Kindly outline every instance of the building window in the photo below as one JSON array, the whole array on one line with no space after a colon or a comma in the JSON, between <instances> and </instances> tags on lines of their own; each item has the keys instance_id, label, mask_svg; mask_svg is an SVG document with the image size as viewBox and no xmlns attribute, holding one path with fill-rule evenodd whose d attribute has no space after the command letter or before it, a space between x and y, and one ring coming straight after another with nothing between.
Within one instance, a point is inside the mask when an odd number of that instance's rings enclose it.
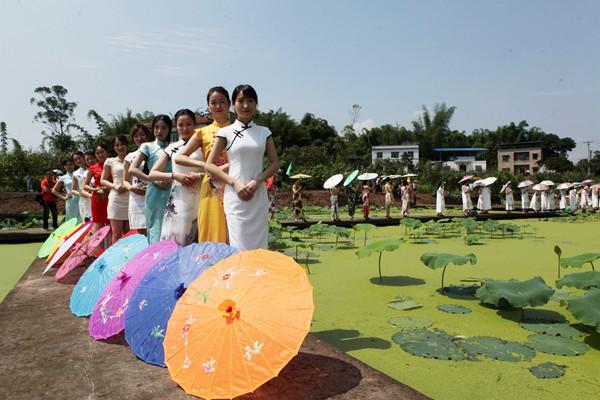
<instances>
[{"instance_id":1,"label":"building window","mask_svg":"<svg viewBox=\"0 0 600 400\"><path fill-rule=\"evenodd\" d=\"M539 168L537 167L533 167L533 173L537 173L539 170Z\"/></svg>"},{"instance_id":2,"label":"building window","mask_svg":"<svg viewBox=\"0 0 600 400\"><path fill-rule=\"evenodd\" d=\"M528 166L515 166L515 174L519 174L524 175L528 173Z\"/></svg>"},{"instance_id":3,"label":"building window","mask_svg":"<svg viewBox=\"0 0 600 400\"><path fill-rule=\"evenodd\" d=\"M475 165L475 171L479 172L483 172L482 166L480 165Z\"/></svg>"},{"instance_id":4,"label":"building window","mask_svg":"<svg viewBox=\"0 0 600 400\"><path fill-rule=\"evenodd\" d=\"M502 155L502 161L505 162L509 162L510 160L510 155Z\"/></svg>"},{"instance_id":5,"label":"building window","mask_svg":"<svg viewBox=\"0 0 600 400\"><path fill-rule=\"evenodd\" d=\"M514 160L517 161L529 161L529 152L515 152L514 155Z\"/></svg>"},{"instance_id":6,"label":"building window","mask_svg":"<svg viewBox=\"0 0 600 400\"><path fill-rule=\"evenodd\" d=\"M399 152L395 151L392 151L391 154L391 158L394 159L398 159L399 157Z\"/></svg>"},{"instance_id":7,"label":"building window","mask_svg":"<svg viewBox=\"0 0 600 400\"><path fill-rule=\"evenodd\" d=\"M503 168L502 171L505 172L510 172L510 168Z\"/></svg>"},{"instance_id":8,"label":"building window","mask_svg":"<svg viewBox=\"0 0 600 400\"><path fill-rule=\"evenodd\" d=\"M382 159L383 157L383 153L381 152L377 152L376 154L376 158L378 159Z\"/></svg>"},{"instance_id":9,"label":"building window","mask_svg":"<svg viewBox=\"0 0 600 400\"><path fill-rule=\"evenodd\" d=\"M414 159L414 152L412 151L407 151L406 154L408 158L413 159Z\"/></svg>"},{"instance_id":10,"label":"building window","mask_svg":"<svg viewBox=\"0 0 600 400\"><path fill-rule=\"evenodd\" d=\"M532 155L532 159L535 160L539 159L538 158L538 153L533 153Z\"/></svg>"}]
</instances>

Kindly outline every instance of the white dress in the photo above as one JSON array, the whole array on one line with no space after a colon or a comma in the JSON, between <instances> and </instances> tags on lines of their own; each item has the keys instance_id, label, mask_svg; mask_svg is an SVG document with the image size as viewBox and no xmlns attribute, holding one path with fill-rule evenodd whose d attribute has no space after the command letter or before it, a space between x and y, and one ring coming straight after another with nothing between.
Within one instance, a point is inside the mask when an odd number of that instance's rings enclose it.
<instances>
[{"instance_id":1,"label":"white dress","mask_svg":"<svg viewBox=\"0 0 600 400\"><path fill-rule=\"evenodd\" d=\"M71 195L72 196L65 201L65 221L70 219L75 218L79 221L81 220L79 209L79 197ZM58 180L61 181L66 194L70 195L71 193L72 189L72 185L74 177L74 173L68 173L68 172L61 176L60 176Z\"/></svg>"},{"instance_id":2,"label":"white dress","mask_svg":"<svg viewBox=\"0 0 600 400\"><path fill-rule=\"evenodd\" d=\"M118 193L113 187L110 192L108 198L108 202L107 215L109 220L119 220L128 221L128 213L129 193L126 191L122 193ZM116 157L106 159L104 165L110 168L112 179L112 183L115 185L122 185L124 181L124 163Z\"/></svg>"},{"instance_id":3,"label":"white dress","mask_svg":"<svg viewBox=\"0 0 600 400\"><path fill-rule=\"evenodd\" d=\"M470 192L471 194L471 189L468 184L464 184L466 185L462 185L461 190L462 203L463 211L469 211L473 209L473 206L471 197Z\"/></svg>"},{"instance_id":4,"label":"white dress","mask_svg":"<svg viewBox=\"0 0 600 400\"><path fill-rule=\"evenodd\" d=\"M511 188L509 187L508 186L505 190L506 201L505 208L506 211L510 211L514 210L514 201L513 192Z\"/></svg>"},{"instance_id":5,"label":"white dress","mask_svg":"<svg viewBox=\"0 0 600 400\"><path fill-rule=\"evenodd\" d=\"M564 210L566 208L567 202L566 190L560 190L560 197L559 208L560 210Z\"/></svg>"},{"instance_id":6,"label":"white dress","mask_svg":"<svg viewBox=\"0 0 600 400\"><path fill-rule=\"evenodd\" d=\"M436 192L436 213L439 214L443 214L445 210L445 206L444 191L443 187L439 186Z\"/></svg>"},{"instance_id":7,"label":"white dress","mask_svg":"<svg viewBox=\"0 0 600 400\"><path fill-rule=\"evenodd\" d=\"M552 211L556 210L555 209L555 199L554 192L551 190L548 191L547 200L547 210Z\"/></svg>"},{"instance_id":8,"label":"white dress","mask_svg":"<svg viewBox=\"0 0 600 400\"><path fill-rule=\"evenodd\" d=\"M82 220L91 220L91 199L79 196L79 200L78 205L79 209L79 213ZM88 169L80 168L73 172L73 179L77 180L78 188L80 192L83 190L83 186L85 182L88 173Z\"/></svg>"},{"instance_id":9,"label":"white dress","mask_svg":"<svg viewBox=\"0 0 600 400\"><path fill-rule=\"evenodd\" d=\"M541 211L546 211L549 209L548 204L548 191L544 190L540 192L540 205Z\"/></svg>"},{"instance_id":10,"label":"white dress","mask_svg":"<svg viewBox=\"0 0 600 400\"><path fill-rule=\"evenodd\" d=\"M128 213L129 225L130 229L146 229L145 206L145 195L141 195L130 191L129 194ZM147 186L147 182L132 175L131 184L133 187L144 188ZM139 153L139 150L127 154L125 161L131 165ZM143 170L145 166L145 160L140 164L139 169Z\"/></svg>"},{"instance_id":11,"label":"white dress","mask_svg":"<svg viewBox=\"0 0 600 400\"><path fill-rule=\"evenodd\" d=\"M527 190L528 189L522 189L521 192L521 207L524 212L528 207L529 203L529 196Z\"/></svg>"},{"instance_id":12,"label":"white dress","mask_svg":"<svg viewBox=\"0 0 600 400\"><path fill-rule=\"evenodd\" d=\"M192 186L183 186L179 181L173 181L162 224L160 240L174 240L179 246L185 246L198 241L198 230L197 225L200 197L200 187L202 179L198 178ZM171 144L163 150L172 161L172 172L186 174L191 172L196 173L202 172L202 169L198 167L189 167L180 165L175 162L175 156L182 150L186 143L183 139ZM194 160L204 161L201 147L189 156Z\"/></svg>"},{"instance_id":13,"label":"white dress","mask_svg":"<svg viewBox=\"0 0 600 400\"><path fill-rule=\"evenodd\" d=\"M265 185L259 181L253 197L247 201L240 200L232 185L226 185L224 196L224 205L230 242L230 246L243 250L262 248L268 249L268 198ZM256 125L253 121L246 125L237 120L233 124L218 131L216 136L226 139L226 149L229 161L229 174L244 185L263 172L263 161L267 140L271 133L268 128Z\"/></svg>"},{"instance_id":14,"label":"white dress","mask_svg":"<svg viewBox=\"0 0 600 400\"><path fill-rule=\"evenodd\" d=\"M578 207L577 197L577 193L576 189L571 189L569 193L569 202L571 207L571 211L575 211Z\"/></svg>"},{"instance_id":15,"label":"white dress","mask_svg":"<svg viewBox=\"0 0 600 400\"><path fill-rule=\"evenodd\" d=\"M482 211L486 211L491 209L491 195L490 188L486 186L482 187L481 187L479 196L478 201L478 210Z\"/></svg>"},{"instance_id":16,"label":"white dress","mask_svg":"<svg viewBox=\"0 0 600 400\"><path fill-rule=\"evenodd\" d=\"M580 208L583 210L587 210L588 207L587 190L585 187L581 189L580 198Z\"/></svg>"},{"instance_id":17,"label":"white dress","mask_svg":"<svg viewBox=\"0 0 600 400\"><path fill-rule=\"evenodd\" d=\"M591 199L592 199L592 203L591 205L593 209L598 209L600 202L600 200L598 194L598 189L592 188Z\"/></svg>"},{"instance_id":18,"label":"white dress","mask_svg":"<svg viewBox=\"0 0 600 400\"><path fill-rule=\"evenodd\" d=\"M534 192L531 199L530 205L530 209L531 209L537 212L538 210L539 212L538 199L538 191L534 191Z\"/></svg>"}]
</instances>

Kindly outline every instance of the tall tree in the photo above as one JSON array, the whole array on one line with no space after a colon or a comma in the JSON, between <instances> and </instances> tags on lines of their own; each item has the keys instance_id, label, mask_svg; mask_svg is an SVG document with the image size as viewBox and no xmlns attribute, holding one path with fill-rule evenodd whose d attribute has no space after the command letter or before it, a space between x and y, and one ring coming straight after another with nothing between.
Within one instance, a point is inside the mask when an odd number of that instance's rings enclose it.
<instances>
[{"instance_id":1,"label":"tall tree","mask_svg":"<svg viewBox=\"0 0 600 400\"><path fill-rule=\"evenodd\" d=\"M138 123L150 123L154 117L153 113L149 111L145 111L141 113L134 113L131 109L127 109L125 113L121 113L114 115L110 115L110 120L105 120L96 110L90 109L87 114L88 118L94 120L99 132L98 136L88 135L83 134L80 140L82 147L87 148L91 148L97 142L110 142L116 135L128 135L132 127Z\"/></svg>"},{"instance_id":2,"label":"tall tree","mask_svg":"<svg viewBox=\"0 0 600 400\"><path fill-rule=\"evenodd\" d=\"M67 89L60 85L56 85L49 87L43 86L35 88L34 92L38 97L32 97L29 103L42 109L34 115L34 121L42 123L46 126L47 130L40 131L44 138L42 144L49 142L51 148L56 151L63 152L70 152L76 149L77 144L70 133L73 129L83 133L85 130L80 126L75 123L74 113L77 103L67 101L66 97L68 93Z\"/></svg>"},{"instance_id":3,"label":"tall tree","mask_svg":"<svg viewBox=\"0 0 600 400\"><path fill-rule=\"evenodd\" d=\"M5 122L1 120L0 125L0 154L7 154L8 150L8 143L7 126Z\"/></svg>"},{"instance_id":4,"label":"tall tree","mask_svg":"<svg viewBox=\"0 0 600 400\"><path fill-rule=\"evenodd\" d=\"M446 136L450 132L449 125L454 113L457 108L453 106L449 107L444 103L434 105L433 114L423 104L421 115L418 119L412 122L413 128L419 142L421 157L428 159L434 159L433 148L442 146Z\"/></svg>"}]
</instances>

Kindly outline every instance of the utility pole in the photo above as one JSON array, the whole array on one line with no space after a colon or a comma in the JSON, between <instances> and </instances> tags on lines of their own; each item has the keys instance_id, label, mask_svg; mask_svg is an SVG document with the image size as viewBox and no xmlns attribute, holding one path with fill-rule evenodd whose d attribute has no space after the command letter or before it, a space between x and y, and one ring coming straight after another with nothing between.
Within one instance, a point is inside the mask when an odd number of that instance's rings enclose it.
<instances>
[{"instance_id":1,"label":"utility pole","mask_svg":"<svg viewBox=\"0 0 600 400\"><path fill-rule=\"evenodd\" d=\"M588 159L587 168L587 173L589 177L590 171L591 155L590 144L594 142L592 141L584 141L583 143L587 145L587 161Z\"/></svg>"}]
</instances>

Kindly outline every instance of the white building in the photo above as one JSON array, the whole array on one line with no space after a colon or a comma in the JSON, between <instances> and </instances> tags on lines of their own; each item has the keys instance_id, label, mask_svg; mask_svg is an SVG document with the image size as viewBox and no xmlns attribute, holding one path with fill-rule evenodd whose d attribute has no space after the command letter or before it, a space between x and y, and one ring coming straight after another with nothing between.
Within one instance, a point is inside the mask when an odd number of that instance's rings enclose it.
<instances>
[{"instance_id":1,"label":"white building","mask_svg":"<svg viewBox=\"0 0 600 400\"><path fill-rule=\"evenodd\" d=\"M438 160L442 165L442 167L450 170L467 172L478 173L485 172L487 168L487 164L485 160L476 160L476 155L488 150L485 148L476 148L433 148L434 153L438 154Z\"/></svg>"},{"instance_id":2,"label":"white building","mask_svg":"<svg viewBox=\"0 0 600 400\"><path fill-rule=\"evenodd\" d=\"M412 162L415 166L419 160L419 144L408 144L406 145L388 145L372 146L371 150L372 154L372 161L374 164L376 160L388 160L399 161L403 158L403 154L406 154L407 156Z\"/></svg>"}]
</instances>

